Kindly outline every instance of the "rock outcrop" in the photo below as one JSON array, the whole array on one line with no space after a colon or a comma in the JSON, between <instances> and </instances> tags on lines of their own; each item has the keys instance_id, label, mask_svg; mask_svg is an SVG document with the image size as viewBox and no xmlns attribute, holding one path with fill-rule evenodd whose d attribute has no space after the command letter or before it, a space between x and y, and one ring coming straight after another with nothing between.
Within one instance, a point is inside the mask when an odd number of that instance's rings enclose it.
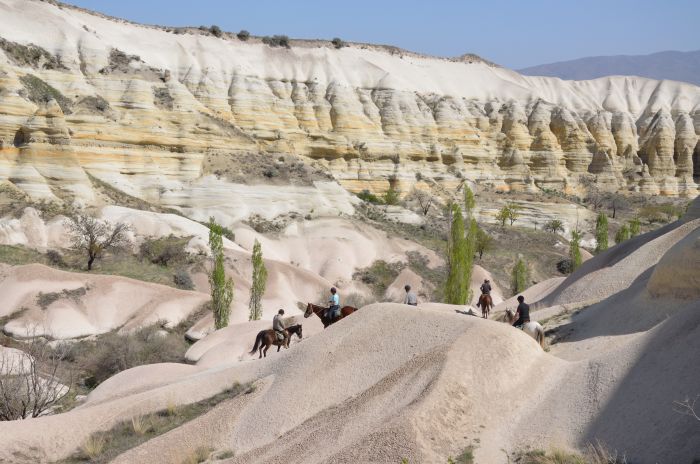
<instances>
[{"instance_id":1,"label":"rock outcrop","mask_svg":"<svg viewBox=\"0 0 700 464\"><path fill-rule=\"evenodd\" d=\"M318 42L293 43L291 49L270 47L255 39L244 42L229 36L218 38L197 30L176 30L137 25L96 15L68 6L30 0L1 0L0 5L0 141L0 182L37 198L97 202L96 184L163 206L186 210L201 206L210 208L235 194L229 187L246 156L264 154L273 162L284 155L302 155L306 165L327 171L347 190L384 190L392 186L407 192L418 177L429 177L448 187L458 185L464 178L505 190L535 190L540 187L580 194L583 178L594 178L602 189L695 197L700 151L700 86L630 77L613 77L577 82L548 78L526 77L475 58L466 61L431 58L378 47L353 45L340 49ZM311 178L307 185L318 187L319 179Z\"/></svg>"}]
</instances>

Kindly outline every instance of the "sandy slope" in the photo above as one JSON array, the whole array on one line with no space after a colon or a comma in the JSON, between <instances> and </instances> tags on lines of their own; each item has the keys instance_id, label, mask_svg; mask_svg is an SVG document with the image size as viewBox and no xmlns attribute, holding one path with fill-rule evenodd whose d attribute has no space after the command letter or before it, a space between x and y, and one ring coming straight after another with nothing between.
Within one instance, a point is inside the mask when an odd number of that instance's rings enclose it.
<instances>
[{"instance_id":1,"label":"sandy slope","mask_svg":"<svg viewBox=\"0 0 700 464\"><path fill-rule=\"evenodd\" d=\"M141 367L120 373L99 386L82 406L65 414L14 423L0 423L0 458L26 462L55 459L70 453L94 430L109 428L116 421L174 404L205 398L235 382L256 381L257 391L221 404L207 414L121 455L115 463L179 462L200 445L237 452L231 463L395 463L406 457L412 463L442 463L468 445L475 445L476 462L495 463L507 462L506 454L523 448L582 447L599 439L627 456L628 463L680 463L699 458L700 440L695 419L674 412L673 401L697 394L700 377L696 359L700 349L700 304L695 294L685 293L697 270L696 260L674 260L674 256L694 256L700 222L687 220L637 241L631 251L622 245L591 259L587 272L568 280L566 288L574 289L586 282L592 293L604 294L589 276L597 271L619 276L621 289L573 316L560 327L561 340L547 353L523 333L501 323L460 314L461 307L421 305L417 308L389 303L366 306L352 316L324 330L311 329L312 336L261 361L235 359L262 323L232 327L206 337L190 351L198 365L167 364ZM560 291L561 284L544 299L578 295ZM543 296L558 284L553 282L532 292ZM656 296L652 290L660 278L666 293ZM653 260L640 271L644 259Z\"/></svg>"},{"instance_id":2,"label":"sandy slope","mask_svg":"<svg viewBox=\"0 0 700 464\"><path fill-rule=\"evenodd\" d=\"M38 264L14 267L4 266L0 269L0 293L2 297L0 317L19 314L4 325L3 331L13 336L22 337L34 335L45 335L54 338L70 338L103 333L119 328L126 330L151 325L161 321L173 327L210 298L207 294L182 290L121 277L64 272ZM63 294L43 309L38 302L39 292ZM80 291L79 296L65 295L64 291Z\"/></svg>"}]
</instances>

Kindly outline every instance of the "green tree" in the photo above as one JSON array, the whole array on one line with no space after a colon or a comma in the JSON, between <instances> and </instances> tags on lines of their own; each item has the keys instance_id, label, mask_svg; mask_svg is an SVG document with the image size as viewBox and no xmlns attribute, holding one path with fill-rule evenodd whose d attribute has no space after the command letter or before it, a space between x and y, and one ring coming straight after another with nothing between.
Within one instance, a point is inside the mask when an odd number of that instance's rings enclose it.
<instances>
[{"instance_id":1,"label":"green tree","mask_svg":"<svg viewBox=\"0 0 700 464\"><path fill-rule=\"evenodd\" d=\"M509 221L511 226L512 226L515 221L520 217L520 213L521 207L515 204L510 204L508 205L507 210L508 215L507 217Z\"/></svg>"},{"instance_id":2,"label":"green tree","mask_svg":"<svg viewBox=\"0 0 700 464\"><path fill-rule=\"evenodd\" d=\"M254 244L252 258L253 269L252 274L252 284L249 305L249 320L259 320L262 316L262 312L261 301L265 291L267 278L268 274L263 259L261 245L256 238Z\"/></svg>"},{"instance_id":3,"label":"green tree","mask_svg":"<svg viewBox=\"0 0 700 464\"><path fill-rule=\"evenodd\" d=\"M222 239L223 227L215 222L212 216L209 222L209 244L214 262L209 278L211 290L211 301L216 330L222 328L228 325L231 310L230 306L233 299L233 282L231 278L226 278L224 263L223 243Z\"/></svg>"},{"instance_id":4,"label":"green tree","mask_svg":"<svg viewBox=\"0 0 700 464\"><path fill-rule=\"evenodd\" d=\"M458 204L452 204L451 214L452 218L451 224L450 235L448 242L448 259L449 271L446 284L445 293L446 302L450 304L457 304L461 305L466 304L468 293L468 283L465 279L466 274L467 256L468 251L465 237L464 222L461 209Z\"/></svg>"},{"instance_id":5,"label":"green tree","mask_svg":"<svg viewBox=\"0 0 700 464\"><path fill-rule=\"evenodd\" d=\"M557 219L553 219L544 224L544 229L554 234L558 232L564 232L564 227L562 221Z\"/></svg>"},{"instance_id":6,"label":"green tree","mask_svg":"<svg viewBox=\"0 0 700 464\"><path fill-rule=\"evenodd\" d=\"M618 244L630 238L630 232L629 228L627 224L625 224L620 227L616 233L615 238L615 242Z\"/></svg>"},{"instance_id":7,"label":"green tree","mask_svg":"<svg viewBox=\"0 0 700 464\"><path fill-rule=\"evenodd\" d=\"M483 253L491 249L493 245L493 239L487 232L478 227L476 237L476 250L479 254L479 259L482 259Z\"/></svg>"},{"instance_id":8,"label":"green tree","mask_svg":"<svg viewBox=\"0 0 700 464\"><path fill-rule=\"evenodd\" d=\"M477 246L478 234L479 229L475 219L471 218L469 221L469 227L466 236L466 252L465 275L464 277L467 290L467 301L471 300L472 297L470 287L471 278L473 271L473 262Z\"/></svg>"},{"instance_id":9,"label":"green tree","mask_svg":"<svg viewBox=\"0 0 700 464\"><path fill-rule=\"evenodd\" d=\"M636 217L629 221L629 225L630 237L634 237L638 235L641 231L641 223L638 217Z\"/></svg>"},{"instance_id":10,"label":"green tree","mask_svg":"<svg viewBox=\"0 0 700 464\"><path fill-rule=\"evenodd\" d=\"M608 249L608 221L607 216L604 212L600 212L597 217L596 224L595 235L596 241L596 245L595 252L597 253Z\"/></svg>"},{"instance_id":11,"label":"green tree","mask_svg":"<svg viewBox=\"0 0 700 464\"><path fill-rule=\"evenodd\" d=\"M464 196L465 212L467 217L473 217L473 212L475 205L475 200L473 191L469 187L465 182L464 187Z\"/></svg>"},{"instance_id":12,"label":"green tree","mask_svg":"<svg viewBox=\"0 0 700 464\"><path fill-rule=\"evenodd\" d=\"M504 228L505 226L506 221L509 219L510 215L509 204L505 204L499 211L496 217L497 220L501 223L501 227Z\"/></svg>"},{"instance_id":13,"label":"green tree","mask_svg":"<svg viewBox=\"0 0 700 464\"><path fill-rule=\"evenodd\" d=\"M574 230L572 233L572 237L570 241L570 250L571 266L572 272L582 265L582 258L580 248L580 242L582 235L580 231Z\"/></svg>"},{"instance_id":14,"label":"green tree","mask_svg":"<svg viewBox=\"0 0 700 464\"><path fill-rule=\"evenodd\" d=\"M516 264L513 269L513 289L514 293L519 293L523 291L527 288L528 276L528 268L526 264L522 258L520 258Z\"/></svg>"}]
</instances>

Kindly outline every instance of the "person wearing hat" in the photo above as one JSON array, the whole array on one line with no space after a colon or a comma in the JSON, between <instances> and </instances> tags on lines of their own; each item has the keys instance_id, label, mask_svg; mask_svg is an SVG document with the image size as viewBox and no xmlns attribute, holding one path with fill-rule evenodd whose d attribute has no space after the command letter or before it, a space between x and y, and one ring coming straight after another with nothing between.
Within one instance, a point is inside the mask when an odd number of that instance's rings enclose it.
<instances>
[{"instance_id":1,"label":"person wearing hat","mask_svg":"<svg viewBox=\"0 0 700 464\"><path fill-rule=\"evenodd\" d=\"M326 317L331 320L331 321L339 316L340 309L339 296L335 287L330 288L331 295L328 301L330 306L329 307L326 314Z\"/></svg>"},{"instance_id":2,"label":"person wearing hat","mask_svg":"<svg viewBox=\"0 0 700 464\"><path fill-rule=\"evenodd\" d=\"M284 346L287 347L289 346L289 334L285 327L282 319L284 314L284 309L279 309L278 313L273 318L273 329L275 333L278 338L284 340Z\"/></svg>"},{"instance_id":3,"label":"person wearing hat","mask_svg":"<svg viewBox=\"0 0 700 464\"><path fill-rule=\"evenodd\" d=\"M485 279L483 284L482 284L480 288L482 296L482 297L479 298L477 305L478 308L481 304L481 300L482 302L483 295L490 295L490 291L492 290L489 279Z\"/></svg>"},{"instance_id":4,"label":"person wearing hat","mask_svg":"<svg viewBox=\"0 0 700 464\"><path fill-rule=\"evenodd\" d=\"M406 292L406 295L404 300L404 304L415 306L417 306L417 298L414 292L411 291L411 286L407 284L404 288Z\"/></svg>"}]
</instances>

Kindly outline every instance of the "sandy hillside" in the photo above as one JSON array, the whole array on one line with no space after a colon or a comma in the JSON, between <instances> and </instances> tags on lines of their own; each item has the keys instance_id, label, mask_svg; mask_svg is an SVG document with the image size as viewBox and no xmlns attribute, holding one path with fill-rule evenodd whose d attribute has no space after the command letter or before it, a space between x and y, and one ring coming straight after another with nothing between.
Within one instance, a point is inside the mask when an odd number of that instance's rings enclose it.
<instances>
[{"instance_id":1,"label":"sandy hillside","mask_svg":"<svg viewBox=\"0 0 700 464\"><path fill-rule=\"evenodd\" d=\"M674 411L672 402L696 394L700 379L694 354L700 352L700 318L697 295L688 292L688 278L693 278L696 264L692 259L667 262L677 255L695 256L698 226L692 219L670 229L637 249L658 248L658 239L672 241L657 262L622 290L577 313L558 328L560 339L545 353L526 335L502 323L461 314L459 307L431 309L429 304L416 308L390 303L370 305L325 331L313 326L318 321L302 320L310 335L264 360L240 360L258 325L236 325L213 334L193 346L188 355L195 365L167 364L141 367L120 373L99 386L80 408L60 415L12 424L0 423L0 448L6 457L19 450L49 460L71 453L93 430L109 428L115 421L164 407L167 402L192 402L234 382L256 381L256 392L225 402L203 416L123 454L115 462L177 462L198 446L235 450L234 463L306 462L311 463L367 462L395 463L401 461L439 463L473 445L477 462L507 462L505 454L529 447L583 447L597 439L626 454L628 462L690 462L697 457L700 441L695 420ZM631 261L606 262L605 253L591 259L591 266L603 270ZM559 283L554 281L533 290L533 298L549 293ZM682 240L675 237L682 228L691 228ZM61 432L64 427L76 428L69 437ZM665 291L657 294L660 281Z\"/></svg>"},{"instance_id":2,"label":"sandy hillside","mask_svg":"<svg viewBox=\"0 0 700 464\"><path fill-rule=\"evenodd\" d=\"M128 330L161 322L172 328L209 299L209 295L135 280L122 277L65 272L37 264L11 267L3 265L0 269L0 293L2 297L0 317L11 316L2 329L5 333L18 337L45 335L54 338L73 338L104 333L115 329Z\"/></svg>"}]
</instances>

